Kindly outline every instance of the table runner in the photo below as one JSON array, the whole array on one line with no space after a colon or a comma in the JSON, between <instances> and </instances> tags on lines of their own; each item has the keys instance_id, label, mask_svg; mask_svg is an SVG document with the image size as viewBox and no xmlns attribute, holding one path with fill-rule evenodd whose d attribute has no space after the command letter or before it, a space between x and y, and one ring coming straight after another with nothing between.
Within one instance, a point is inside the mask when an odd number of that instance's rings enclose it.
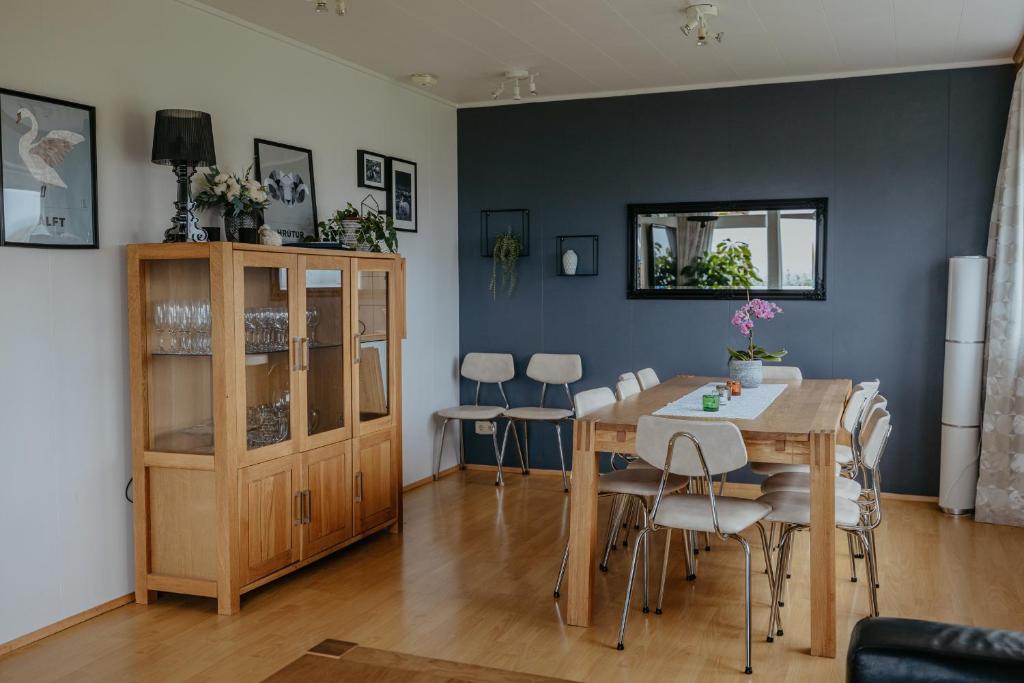
<instances>
[{"instance_id":1,"label":"table runner","mask_svg":"<svg viewBox=\"0 0 1024 683\"><path fill-rule=\"evenodd\" d=\"M670 403L653 414L660 416L681 417L697 417L727 419L756 419L786 388L788 384L763 384L754 388L743 388L741 396L735 396L730 400L721 400L719 412L708 412L703 410L702 395L715 392L716 383L709 383L696 390Z\"/></svg>"}]
</instances>

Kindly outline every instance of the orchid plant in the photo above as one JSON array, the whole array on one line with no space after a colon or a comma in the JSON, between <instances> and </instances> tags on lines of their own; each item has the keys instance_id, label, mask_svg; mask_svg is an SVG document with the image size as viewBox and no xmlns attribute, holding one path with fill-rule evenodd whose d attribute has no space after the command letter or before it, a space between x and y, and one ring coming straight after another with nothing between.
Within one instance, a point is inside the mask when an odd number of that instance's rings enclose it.
<instances>
[{"instance_id":1,"label":"orchid plant","mask_svg":"<svg viewBox=\"0 0 1024 683\"><path fill-rule=\"evenodd\" d=\"M267 208L270 204L266 188L257 180L250 177L251 167L243 175L222 173L215 167L211 168L210 172L203 174L206 185L195 197L198 206L203 209L220 206L226 216L237 217L241 215L253 215Z\"/></svg>"},{"instance_id":2,"label":"orchid plant","mask_svg":"<svg viewBox=\"0 0 1024 683\"><path fill-rule=\"evenodd\" d=\"M778 363L787 352L784 348L774 352L769 352L762 347L756 345L753 336L753 329L755 325L755 320L771 320L778 314L783 313L782 308L775 304L761 299L752 299L736 311L732 317L731 324L738 329L741 335L748 338L748 345L746 349L736 350L727 346L728 352L731 360L744 361L753 361L758 360Z\"/></svg>"}]
</instances>

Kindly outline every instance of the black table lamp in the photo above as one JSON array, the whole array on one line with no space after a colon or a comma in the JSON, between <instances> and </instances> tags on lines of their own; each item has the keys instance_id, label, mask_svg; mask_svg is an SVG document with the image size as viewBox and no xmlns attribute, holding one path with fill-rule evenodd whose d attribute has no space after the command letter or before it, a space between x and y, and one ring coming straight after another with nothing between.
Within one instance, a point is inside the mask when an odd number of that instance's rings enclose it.
<instances>
[{"instance_id":1,"label":"black table lamp","mask_svg":"<svg viewBox=\"0 0 1024 683\"><path fill-rule=\"evenodd\" d=\"M165 233L165 242L207 241L207 235L198 225L198 220L194 213L195 204L191 195L191 179L197 167L208 167L216 165L211 116L204 112L181 109L168 109L156 111L152 152L152 163L172 166L178 182L178 190L175 215L172 219L172 225Z\"/></svg>"}]
</instances>

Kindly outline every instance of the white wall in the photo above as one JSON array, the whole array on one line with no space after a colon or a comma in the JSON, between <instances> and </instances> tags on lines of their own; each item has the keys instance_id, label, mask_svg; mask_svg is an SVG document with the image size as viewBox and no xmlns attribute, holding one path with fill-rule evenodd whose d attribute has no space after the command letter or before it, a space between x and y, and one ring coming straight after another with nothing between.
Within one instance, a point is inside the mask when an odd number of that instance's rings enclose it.
<instances>
[{"instance_id":1,"label":"white wall","mask_svg":"<svg viewBox=\"0 0 1024 683\"><path fill-rule=\"evenodd\" d=\"M321 214L364 196L355 184L356 148L366 148L419 163L420 235L400 234L400 249L408 259L408 338L405 344L405 481L428 476L434 432L429 413L458 400L453 368L458 355L456 113L452 107L196 7L171 0L36 1L0 0L0 86L95 105L97 122L100 251L71 251L0 248L0 586L0 644L133 590L130 506L122 495L130 470L124 260L126 243L159 241L172 210L173 179L169 169L149 163L154 110L173 107L200 109L212 113L220 167L241 170L250 163L254 136L310 147L314 152L317 199Z\"/></svg>"}]
</instances>

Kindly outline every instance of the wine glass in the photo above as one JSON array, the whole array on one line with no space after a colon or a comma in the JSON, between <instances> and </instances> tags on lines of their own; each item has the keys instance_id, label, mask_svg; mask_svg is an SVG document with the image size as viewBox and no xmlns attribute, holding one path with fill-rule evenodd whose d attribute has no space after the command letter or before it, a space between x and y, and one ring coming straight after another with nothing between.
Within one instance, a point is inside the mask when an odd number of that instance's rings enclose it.
<instances>
[{"instance_id":1,"label":"wine glass","mask_svg":"<svg viewBox=\"0 0 1024 683\"><path fill-rule=\"evenodd\" d=\"M309 328L309 341L311 345L316 345L316 330L321 317L321 313L319 307L313 306L306 310L306 321Z\"/></svg>"}]
</instances>

